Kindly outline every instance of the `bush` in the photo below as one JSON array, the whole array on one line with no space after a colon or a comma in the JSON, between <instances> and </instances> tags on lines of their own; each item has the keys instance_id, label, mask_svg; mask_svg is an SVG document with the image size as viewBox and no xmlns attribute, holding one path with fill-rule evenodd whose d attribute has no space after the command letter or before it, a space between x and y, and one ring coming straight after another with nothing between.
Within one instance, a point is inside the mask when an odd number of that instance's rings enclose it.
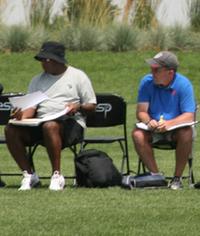
<instances>
[{"instance_id":1,"label":"bush","mask_svg":"<svg viewBox=\"0 0 200 236\"><path fill-rule=\"evenodd\" d=\"M0 29L0 51L5 51L7 42L7 36L6 38L7 32L7 28L3 26L1 26Z\"/></svg>"},{"instance_id":2,"label":"bush","mask_svg":"<svg viewBox=\"0 0 200 236\"><path fill-rule=\"evenodd\" d=\"M72 50L88 51L91 50L102 50L103 48L103 42L102 31L97 28L90 25L83 25L78 27L72 26L68 27L63 31L65 32L61 32L61 41L63 42L67 49Z\"/></svg>"},{"instance_id":3,"label":"bush","mask_svg":"<svg viewBox=\"0 0 200 236\"><path fill-rule=\"evenodd\" d=\"M200 49L200 39L199 41L200 37L200 32L189 32L190 36L190 44L188 45L188 49L196 51L199 51Z\"/></svg>"},{"instance_id":4,"label":"bush","mask_svg":"<svg viewBox=\"0 0 200 236\"><path fill-rule=\"evenodd\" d=\"M198 31L199 33L200 29L200 1L198 0L193 0L191 3L190 10L190 14L191 26L194 31Z\"/></svg>"},{"instance_id":5,"label":"bush","mask_svg":"<svg viewBox=\"0 0 200 236\"><path fill-rule=\"evenodd\" d=\"M192 41L190 37L189 38L190 33L188 29L185 29L178 25L177 25L173 27L170 27L169 36L171 40L171 48L176 50L180 50L189 49L192 45Z\"/></svg>"},{"instance_id":6,"label":"bush","mask_svg":"<svg viewBox=\"0 0 200 236\"><path fill-rule=\"evenodd\" d=\"M156 50L166 50L169 46L169 40L168 31L164 28L160 26L156 29L152 29L147 31L140 31L139 36L139 48L145 50L153 49Z\"/></svg>"},{"instance_id":7,"label":"bush","mask_svg":"<svg viewBox=\"0 0 200 236\"><path fill-rule=\"evenodd\" d=\"M61 30L60 37L61 41L65 46L67 49L72 50L77 50L78 48L78 44L79 44L78 42L80 37L78 32L77 28L70 26L66 28L62 31Z\"/></svg>"},{"instance_id":8,"label":"bush","mask_svg":"<svg viewBox=\"0 0 200 236\"><path fill-rule=\"evenodd\" d=\"M32 50L38 50L38 48L40 48L42 43L45 41L50 40L51 38L50 34L44 27L39 25L40 26L34 27L36 28L31 28L29 32L29 39L27 45L28 48Z\"/></svg>"},{"instance_id":9,"label":"bush","mask_svg":"<svg viewBox=\"0 0 200 236\"><path fill-rule=\"evenodd\" d=\"M1 36L3 44L3 50L8 50L14 52L21 52L28 48L27 47L27 46L29 38L29 33L27 29L27 28L20 26L13 26L9 27L2 32L5 35Z\"/></svg>"},{"instance_id":10,"label":"bush","mask_svg":"<svg viewBox=\"0 0 200 236\"><path fill-rule=\"evenodd\" d=\"M168 31L162 27L159 27L155 30L150 31L151 44L151 48L155 48L156 50L156 48L160 50L166 50L169 46L169 38Z\"/></svg>"},{"instance_id":11,"label":"bush","mask_svg":"<svg viewBox=\"0 0 200 236\"><path fill-rule=\"evenodd\" d=\"M160 26L156 29L146 30L135 28L126 24L110 25L105 28L96 27L88 24L82 24L78 25L68 25L64 28L48 29L41 25L34 27L11 26L13 27L0 26L0 50L3 52L19 52L27 50L38 50L43 42L49 40L62 41L68 50L77 51L88 51L92 50L97 51L113 51L117 52L135 50L166 50L170 49L175 50L200 50L200 40L199 42L200 32L195 32L186 27L186 29L179 26L165 28Z\"/></svg>"},{"instance_id":12,"label":"bush","mask_svg":"<svg viewBox=\"0 0 200 236\"><path fill-rule=\"evenodd\" d=\"M110 27L107 33L106 39L108 47L109 50L116 51L125 51L132 50L137 48L137 38L138 34L136 30L134 30L129 26L125 24L121 24L121 25Z\"/></svg>"}]
</instances>

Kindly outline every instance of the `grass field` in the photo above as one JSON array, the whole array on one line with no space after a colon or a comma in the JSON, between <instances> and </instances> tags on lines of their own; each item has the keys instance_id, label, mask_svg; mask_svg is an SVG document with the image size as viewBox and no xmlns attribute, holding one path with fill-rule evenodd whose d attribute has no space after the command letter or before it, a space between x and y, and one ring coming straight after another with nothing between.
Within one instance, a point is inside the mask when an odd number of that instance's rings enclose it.
<instances>
[{"instance_id":1,"label":"grass field","mask_svg":"<svg viewBox=\"0 0 200 236\"><path fill-rule=\"evenodd\" d=\"M67 180L67 186L63 192L52 192L48 190L49 179L42 180L42 187L28 192L17 192L22 177L2 177L8 187L0 189L0 227L2 235L42 235L75 235L79 236L92 235L121 235L125 236L146 235L150 236L160 235L195 236L199 235L200 203L199 198L200 194L199 190L189 188L186 179L184 183L184 188L180 191L174 191L166 189L138 189L130 191L115 187L104 189L73 188L72 180ZM142 76L150 71L148 66L144 63L144 59L153 56L155 52L99 53L93 52L69 52L68 57L70 64L82 69L90 76L96 92L112 92L123 96L128 103L127 122L131 170L135 171L137 166L137 159L130 136L135 119L135 104L138 84ZM34 52L18 54L0 54L0 81L4 86L4 92L25 92L31 77L41 71L40 63L33 60ZM194 85L197 102L200 102L199 85L200 69L199 65L200 57L199 52L179 52L178 56L180 60L180 71L191 79ZM167 175L173 175L174 159L174 151L156 151L156 155L160 169ZM51 171L47 155L43 147L38 147L34 157L36 169L39 175L50 175ZM0 172L20 172L9 154L5 145L0 145ZM73 160L71 152L67 149L62 152L62 172L66 175L73 174ZM115 163L119 168L121 154L118 146L115 144L103 146L94 146L107 152L113 159ZM200 180L200 155L199 136L197 135L194 147L195 151L194 172L196 181ZM197 134L200 133L199 125L197 125ZM89 132L96 132L95 129ZM118 133L118 129L114 133Z\"/></svg>"}]
</instances>

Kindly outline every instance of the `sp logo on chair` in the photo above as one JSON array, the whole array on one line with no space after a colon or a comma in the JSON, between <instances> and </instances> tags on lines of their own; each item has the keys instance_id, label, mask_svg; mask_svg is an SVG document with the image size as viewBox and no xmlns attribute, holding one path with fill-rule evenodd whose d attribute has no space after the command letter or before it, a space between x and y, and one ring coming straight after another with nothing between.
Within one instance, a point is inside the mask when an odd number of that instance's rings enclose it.
<instances>
[{"instance_id":1,"label":"sp logo on chair","mask_svg":"<svg viewBox=\"0 0 200 236\"><path fill-rule=\"evenodd\" d=\"M10 102L0 102L0 111L10 111L11 110L11 106Z\"/></svg>"},{"instance_id":2,"label":"sp logo on chair","mask_svg":"<svg viewBox=\"0 0 200 236\"><path fill-rule=\"evenodd\" d=\"M108 103L99 103L98 105L97 103L96 112L103 112L104 114L104 118L108 117L107 116L107 113L111 111L112 109L112 105Z\"/></svg>"}]
</instances>

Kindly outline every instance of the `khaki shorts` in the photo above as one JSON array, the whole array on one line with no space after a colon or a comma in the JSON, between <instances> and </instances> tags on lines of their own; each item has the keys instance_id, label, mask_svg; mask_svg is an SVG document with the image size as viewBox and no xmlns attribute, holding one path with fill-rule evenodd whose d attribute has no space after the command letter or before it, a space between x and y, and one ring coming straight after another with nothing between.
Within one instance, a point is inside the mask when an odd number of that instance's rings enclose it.
<instances>
[{"instance_id":1,"label":"khaki shorts","mask_svg":"<svg viewBox=\"0 0 200 236\"><path fill-rule=\"evenodd\" d=\"M162 133L160 133L152 132L152 144L154 147L163 148L163 149L166 148L166 149L173 148L173 149L176 148L176 142L174 138L172 137L175 135L176 131L176 128L175 130L169 131ZM193 140L196 136L196 131L194 127L192 127L193 137L192 135Z\"/></svg>"},{"instance_id":2,"label":"khaki shorts","mask_svg":"<svg viewBox=\"0 0 200 236\"><path fill-rule=\"evenodd\" d=\"M175 131L167 131L169 132L159 133L153 132L152 135L152 146L159 148L168 149L174 148L176 147L176 143L173 139L173 134L174 136Z\"/></svg>"}]
</instances>

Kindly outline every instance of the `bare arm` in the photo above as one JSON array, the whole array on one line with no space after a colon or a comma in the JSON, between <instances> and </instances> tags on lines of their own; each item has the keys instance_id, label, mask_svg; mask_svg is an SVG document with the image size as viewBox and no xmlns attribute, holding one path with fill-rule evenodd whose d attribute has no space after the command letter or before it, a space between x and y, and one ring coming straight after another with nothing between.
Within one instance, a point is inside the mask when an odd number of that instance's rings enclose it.
<instances>
[{"instance_id":1,"label":"bare arm","mask_svg":"<svg viewBox=\"0 0 200 236\"><path fill-rule=\"evenodd\" d=\"M90 112L95 111L96 105L97 104L87 103L89 104L84 104L80 105L79 109L82 113L83 112L87 114L87 112Z\"/></svg>"},{"instance_id":2,"label":"bare arm","mask_svg":"<svg viewBox=\"0 0 200 236\"><path fill-rule=\"evenodd\" d=\"M84 114L88 114L87 113L95 110L96 106L96 104L89 103L85 104L75 103L71 103L66 105L68 106L70 110L69 114L73 114L79 111Z\"/></svg>"},{"instance_id":3,"label":"bare arm","mask_svg":"<svg viewBox=\"0 0 200 236\"><path fill-rule=\"evenodd\" d=\"M148 113L148 109L149 105L148 103L138 103L137 105L136 114L136 118L141 122L146 123L144 124L150 123L148 122L152 119Z\"/></svg>"},{"instance_id":4,"label":"bare arm","mask_svg":"<svg viewBox=\"0 0 200 236\"><path fill-rule=\"evenodd\" d=\"M169 127L183 123L191 122L194 121L194 113L190 112L186 112L170 120L165 120L165 118L162 122L158 122L159 124L157 128L158 131L161 132L165 132Z\"/></svg>"},{"instance_id":5,"label":"bare arm","mask_svg":"<svg viewBox=\"0 0 200 236\"><path fill-rule=\"evenodd\" d=\"M165 118L161 121L160 122L153 119L149 116L148 111L148 103L139 103L137 106L136 116L138 120L148 125L150 129L155 130L155 129L159 132L166 132L169 127L183 123L194 121L194 113L186 112L170 120L165 120Z\"/></svg>"},{"instance_id":6,"label":"bare arm","mask_svg":"<svg viewBox=\"0 0 200 236\"><path fill-rule=\"evenodd\" d=\"M144 123L148 125L149 129L154 130L159 126L158 121L155 120L151 118L148 112L149 104L150 103L138 103L136 113L136 117L139 121Z\"/></svg>"}]
</instances>

